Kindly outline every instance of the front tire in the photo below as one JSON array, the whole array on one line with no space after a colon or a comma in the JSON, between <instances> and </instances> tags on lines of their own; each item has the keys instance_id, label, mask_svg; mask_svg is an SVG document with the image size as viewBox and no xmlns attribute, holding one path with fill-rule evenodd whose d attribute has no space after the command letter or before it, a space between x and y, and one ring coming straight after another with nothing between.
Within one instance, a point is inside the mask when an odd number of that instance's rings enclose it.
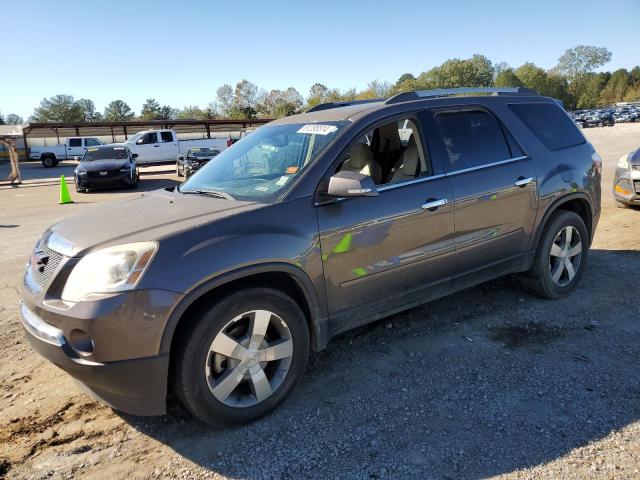
<instances>
[{"instance_id":1,"label":"front tire","mask_svg":"<svg viewBox=\"0 0 640 480\"><path fill-rule=\"evenodd\" d=\"M579 215L572 211L560 210L552 215L542 235L531 270L524 277L524 285L536 294L544 298L555 299L565 296L575 289L585 269L589 245L589 237L584 221Z\"/></svg>"},{"instance_id":2,"label":"front tire","mask_svg":"<svg viewBox=\"0 0 640 480\"><path fill-rule=\"evenodd\" d=\"M176 173L177 177L182 177L183 175L180 170L179 165L180 164L176 163Z\"/></svg>"},{"instance_id":3,"label":"front tire","mask_svg":"<svg viewBox=\"0 0 640 480\"><path fill-rule=\"evenodd\" d=\"M298 304L289 296L281 291L268 288L251 288L238 291L201 310L191 328L179 338L174 374L174 391L185 407L196 417L209 424L216 425L222 423L243 423L257 419L270 412L286 398L304 372L309 352L309 334L306 319Z\"/></svg>"}]
</instances>

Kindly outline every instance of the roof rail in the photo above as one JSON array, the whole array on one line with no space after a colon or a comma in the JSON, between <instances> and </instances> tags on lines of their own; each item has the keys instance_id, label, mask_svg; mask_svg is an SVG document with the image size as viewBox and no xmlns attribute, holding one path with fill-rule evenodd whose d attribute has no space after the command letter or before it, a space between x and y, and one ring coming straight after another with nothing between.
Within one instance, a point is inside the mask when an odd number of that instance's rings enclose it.
<instances>
[{"instance_id":1,"label":"roof rail","mask_svg":"<svg viewBox=\"0 0 640 480\"><path fill-rule=\"evenodd\" d=\"M418 100L428 98L446 97L450 96L475 94L496 95L540 95L534 90L522 87L467 87L463 88L437 89L419 91L403 92L391 97L385 101L386 104L393 104L408 101Z\"/></svg>"},{"instance_id":2,"label":"roof rail","mask_svg":"<svg viewBox=\"0 0 640 480\"><path fill-rule=\"evenodd\" d=\"M382 98L371 98L373 99L355 100L351 100L334 102L330 102L319 104L306 111L308 112L312 112L330 109L360 104L379 102L383 102L388 99Z\"/></svg>"}]
</instances>

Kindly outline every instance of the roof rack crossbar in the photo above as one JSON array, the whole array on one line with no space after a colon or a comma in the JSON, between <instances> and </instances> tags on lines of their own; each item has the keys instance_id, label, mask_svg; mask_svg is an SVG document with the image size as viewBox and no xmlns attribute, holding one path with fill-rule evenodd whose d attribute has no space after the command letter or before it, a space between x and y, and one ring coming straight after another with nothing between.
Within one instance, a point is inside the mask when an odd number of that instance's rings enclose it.
<instances>
[{"instance_id":1,"label":"roof rack crossbar","mask_svg":"<svg viewBox=\"0 0 640 480\"><path fill-rule=\"evenodd\" d=\"M377 102L383 102L387 99L383 98L370 98L372 99L356 100L341 101L335 102L330 102L319 104L306 111L308 112L312 112L342 107L360 104L372 103Z\"/></svg>"},{"instance_id":2,"label":"roof rack crossbar","mask_svg":"<svg viewBox=\"0 0 640 480\"><path fill-rule=\"evenodd\" d=\"M540 95L534 90L522 87L466 87L464 88L436 89L419 91L403 92L391 97L385 101L386 104L393 104L408 101L430 98L445 97L457 95L482 94L499 95Z\"/></svg>"}]
</instances>

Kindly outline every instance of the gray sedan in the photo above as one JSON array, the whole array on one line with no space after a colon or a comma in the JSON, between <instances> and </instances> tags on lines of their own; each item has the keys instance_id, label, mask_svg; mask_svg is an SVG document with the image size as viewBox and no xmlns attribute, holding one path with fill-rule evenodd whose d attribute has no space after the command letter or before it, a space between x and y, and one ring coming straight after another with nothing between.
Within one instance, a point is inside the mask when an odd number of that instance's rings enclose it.
<instances>
[{"instance_id":1,"label":"gray sedan","mask_svg":"<svg viewBox=\"0 0 640 480\"><path fill-rule=\"evenodd\" d=\"M616 168L613 185L613 193L616 200L619 204L627 206L640 206L640 148L625 155L619 159Z\"/></svg>"}]
</instances>

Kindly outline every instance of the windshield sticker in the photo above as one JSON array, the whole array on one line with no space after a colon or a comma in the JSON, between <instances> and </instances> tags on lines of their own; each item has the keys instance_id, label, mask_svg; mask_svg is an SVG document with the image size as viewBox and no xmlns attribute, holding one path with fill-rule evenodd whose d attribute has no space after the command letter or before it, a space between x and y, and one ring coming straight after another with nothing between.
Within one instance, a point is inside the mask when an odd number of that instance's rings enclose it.
<instances>
[{"instance_id":1,"label":"windshield sticker","mask_svg":"<svg viewBox=\"0 0 640 480\"><path fill-rule=\"evenodd\" d=\"M269 188L265 186L257 186L256 185L255 190L259 191L268 192L269 190Z\"/></svg>"},{"instance_id":2,"label":"windshield sticker","mask_svg":"<svg viewBox=\"0 0 640 480\"><path fill-rule=\"evenodd\" d=\"M283 186L288 181L290 177L285 176L281 176L276 182L276 185L281 186Z\"/></svg>"},{"instance_id":3,"label":"windshield sticker","mask_svg":"<svg viewBox=\"0 0 640 480\"><path fill-rule=\"evenodd\" d=\"M314 124L306 124L296 132L299 133L308 134L327 135L336 131L337 131L337 126L332 125Z\"/></svg>"},{"instance_id":4,"label":"windshield sticker","mask_svg":"<svg viewBox=\"0 0 640 480\"><path fill-rule=\"evenodd\" d=\"M123 147L115 147L112 149L117 150L125 150L125 148Z\"/></svg>"}]
</instances>

